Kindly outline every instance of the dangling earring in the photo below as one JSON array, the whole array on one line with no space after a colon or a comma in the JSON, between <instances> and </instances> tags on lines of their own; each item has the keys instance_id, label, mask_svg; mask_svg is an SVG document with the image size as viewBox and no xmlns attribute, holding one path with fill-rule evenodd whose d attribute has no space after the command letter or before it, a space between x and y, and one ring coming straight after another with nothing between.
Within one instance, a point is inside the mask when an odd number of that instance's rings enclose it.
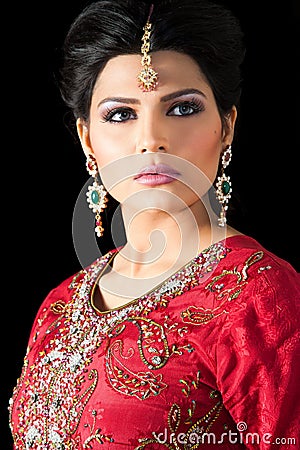
<instances>
[{"instance_id":1,"label":"dangling earring","mask_svg":"<svg viewBox=\"0 0 300 450\"><path fill-rule=\"evenodd\" d=\"M104 188L103 185L99 185L97 181L98 168L96 158L92 154L88 154L86 162L86 167L89 174L94 177L94 181L92 185L88 187L87 197L87 201L89 206L96 215L95 217L96 223L95 231L98 237L100 237L103 235L104 229L102 225L101 215L100 215L104 208L106 208L107 199L106 196L107 193Z\"/></svg>"},{"instance_id":2,"label":"dangling earring","mask_svg":"<svg viewBox=\"0 0 300 450\"><path fill-rule=\"evenodd\" d=\"M222 158L221 163L222 161L221 175L217 179L216 188L217 188L216 192L216 196L221 206L220 216L218 220L218 224L220 227L224 227L226 223L226 214L228 207L228 203L231 197L232 190L231 185L230 177L224 174L224 170L229 164L232 158L231 145L229 145L225 150L223 154L222 153Z\"/></svg>"}]
</instances>

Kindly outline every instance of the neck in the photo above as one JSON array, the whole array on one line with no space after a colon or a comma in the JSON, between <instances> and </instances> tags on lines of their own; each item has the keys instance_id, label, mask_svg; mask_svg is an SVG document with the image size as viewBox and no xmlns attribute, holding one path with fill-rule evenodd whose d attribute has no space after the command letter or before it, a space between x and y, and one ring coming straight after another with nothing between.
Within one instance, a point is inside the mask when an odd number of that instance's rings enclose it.
<instances>
[{"instance_id":1,"label":"neck","mask_svg":"<svg viewBox=\"0 0 300 450\"><path fill-rule=\"evenodd\" d=\"M213 226L211 219L203 203L199 201L191 206L171 213L172 215L168 212L156 209L148 209L141 212L133 211L130 207L122 208L123 218L126 232L127 242L125 246L122 250L121 255L129 262L131 276L138 276L139 272L143 277L146 271L150 277L155 272L177 269L189 261L208 246L224 237L224 230L221 230L217 225Z\"/></svg>"},{"instance_id":2,"label":"neck","mask_svg":"<svg viewBox=\"0 0 300 450\"><path fill-rule=\"evenodd\" d=\"M102 277L100 281L102 293L106 297L107 305L115 306L138 297L145 294L182 268L203 250L207 248L212 244L225 238L226 228L217 227L217 216L209 214L201 202L197 202L191 207L176 211L171 214L155 208L143 211L122 206L122 211L127 239L127 243L115 257L112 271Z\"/></svg>"}]
</instances>

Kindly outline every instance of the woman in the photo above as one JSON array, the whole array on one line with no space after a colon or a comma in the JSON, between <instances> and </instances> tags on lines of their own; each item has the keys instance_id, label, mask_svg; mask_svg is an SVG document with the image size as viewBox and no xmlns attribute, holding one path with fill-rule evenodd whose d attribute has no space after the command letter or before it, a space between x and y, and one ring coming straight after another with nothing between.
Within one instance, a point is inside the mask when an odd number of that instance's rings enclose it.
<instances>
[{"instance_id":1,"label":"woman","mask_svg":"<svg viewBox=\"0 0 300 450\"><path fill-rule=\"evenodd\" d=\"M100 239L104 232L101 214L112 198L120 203L127 242L111 250L52 290L40 307L32 329L22 371L10 403L10 422L15 449L82 449L87 448L170 449L215 448L216 443L224 448L297 448L299 440L299 399L296 394L299 377L299 276L292 266L228 224L226 215L232 191L230 179L226 171L231 159L241 88L240 67L244 57L243 38L239 23L227 9L205 0L166 0L149 7L147 2L100 0L87 7L74 21L66 37L60 87L63 99L74 114L78 134L86 159L87 172L95 179L87 192L88 205L95 214L95 232Z\"/></svg>"}]
</instances>

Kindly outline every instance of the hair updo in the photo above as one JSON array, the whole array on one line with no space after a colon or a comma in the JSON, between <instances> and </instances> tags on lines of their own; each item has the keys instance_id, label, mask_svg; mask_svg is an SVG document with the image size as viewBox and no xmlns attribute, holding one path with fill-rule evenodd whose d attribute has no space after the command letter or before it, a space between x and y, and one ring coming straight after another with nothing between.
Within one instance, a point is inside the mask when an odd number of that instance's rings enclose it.
<instances>
[{"instance_id":1,"label":"hair updo","mask_svg":"<svg viewBox=\"0 0 300 450\"><path fill-rule=\"evenodd\" d=\"M241 92L241 72L240 68L244 55L243 35L238 19L226 7L208 0L163 0L155 3L151 18L152 27L151 38L151 52L167 50L171 50L186 54L194 59L211 86L221 118L234 106L238 106ZM143 31L149 12L149 2L129 0L99 0L86 7L73 22L65 38L62 50L62 64L59 71L59 87L63 100L73 113L74 117L88 121L93 91L97 78L107 62L115 56L130 54L140 54Z\"/></svg>"}]
</instances>

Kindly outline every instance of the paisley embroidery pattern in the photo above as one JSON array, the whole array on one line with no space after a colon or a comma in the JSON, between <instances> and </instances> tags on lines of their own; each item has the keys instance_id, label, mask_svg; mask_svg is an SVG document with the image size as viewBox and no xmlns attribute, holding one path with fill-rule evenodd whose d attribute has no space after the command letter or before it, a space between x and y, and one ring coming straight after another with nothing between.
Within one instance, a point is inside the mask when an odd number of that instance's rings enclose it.
<instances>
[{"instance_id":1,"label":"paisley embroidery pattern","mask_svg":"<svg viewBox=\"0 0 300 450\"><path fill-rule=\"evenodd\" d=\"M229 302L237 298L241 293L243 289L248 282L248 271L249 267L258 262L263 258L263 251L257 251L250 256L245 262L240 270L236 267L229 270L224 269L219 275L212 277L211 281L204 288L215 294L217 299L220 303L213 309L193 306L188 307L186 310L182 311L181 315L183 322L195 325L204 325L223 314L227 314L226 305ZM258 273L260 273L268 268L258 268Z\"/></svg>"},{"instance_id":2,"label":"paisley embroidery pattern","mask_svg":"<svg viewBox=\"0 0 300 450\"><path fill-rule=\"evenodd\" d=\"M184 415L181 408L177 403L173 403L169 410L167 421L167 428L164 433L153 433L153 438L143 438L139 439L140 445L133 450L141 450L145 448L152 449L155 443L155 448L167 448L171 450L193 450L198 448L205 443L205 437L212 427L214 423L218 418L224 406L222 400L220 392L213 389L210 393L210 398L217 401L210 410L199 418L195 414L197 405L194 399L191 400L191 406ZM200 372L198 372L194 381L190 384L184 380L180 380L187 388L182 392L189 397L192 393L192 388L198 389L200 378ZM184 428L179 428L183 425L189 425L188 429Z\"/></svg>"},{"instance_id":3,"label":"paisley embroidery pattern","mask_svg":"<svg viewBox=\"0 0 300 450\"><path fill-rule=\"evenodd\" d=\"M263 251L258 251L251 255L245 262L240 270L236 267L230 270L223 270L221 274L212 278L212 281L205 288L211 291L217 293L217 298L221 299L225 299L230 301L238 297L242 291L242 288L247 284L248 276L248 272L249 267L261 260L263 257ZM221 284L220 281L224 281Z\"/></svg>"},{"instance_id":4,"label":"paisley embroidery pattern","mask_svg":"<svg viewBox=\"0 0 300 450\"><path fill-rule=\"evenodd\" d=\"M162 374L154 375L151 371L143 372L145 371L133 372L121 361L121 357L123 360L130 357L130 355L124 356L122 352L123 345L121 340L117 340L109 349L106 359L107 359L107 365L106 369L108 374L109 381L112 387L123 394L136 397L143 401L151 395L155 396L168 386L162 381Z\"/></svg>"},{"instance_id":5,"label":"paisley embroidery pattern","mask_svg":"<svg viewBox=\"0 0 300 450\"><path fill-rule=\"evenodd\" d=\"M204 252L159 286L141 298L108 313L97 312L91 303L91 292L112 254L108 255L75 276L67 293L65 282L50 294L39 313L25 358L22 373L10 403L10 422L16 450L75 450L105 448L120 448L190 450L205 446L204 436L207 432L218 438L226 431L237 431L231 415L223 405L218 387L226 393L226 385L221 380L222 375L231 389L243 374L227 369L235 366L236 357L248 357L256 347L256 332L253 340L249 340L248 326L253 326L253 310L258 312L257 330L261 331L260 354L273 359L273 346L280 341L280 351L277 356L280 367L275 373L291 376L290 365L294 358L298 334L289 332L296 323L293 319L294 309L288 306L289 294L297 291L284 286L278 298L272 284L278 273L265 274L277 261L272 256L262 259L262 252L255 252L246 246L226 257L230 251L220 243ZM267 395L248 413L249 383L237 392L238 407L236 417L247 418L253 428L256 411L263 419L263 432L274 426L278 419L285 420L277 406L268 401ZM254 374L254 388L264 386L272 399L272 387L263 366L261 372ZM227 350L220 353L217 360L214 344L220 330L225 332L219 343ZM278 404L285 400L284 386L278 392ZM227 345L228 330L231 334L232 346ZM167 432L166 441L160 433L163 427ZM293 280L293 276L287 271L285 280ZM293 424L290 436L297 435ZM235 319L240 317L244 320L238 324ZM282 277L277 282L282 287Z\"/></svg>"},{"instance_id":6,"label":"paisley embroidery pattern","mask_svg":"<svg viewBox=\"0 0 300 450\"><path fill-rule=\"evenodd\" d=\"M48 450L55 450L63 447L73 449L79 448L75 436L82 414L98 383L98 373L96 369L89 370L95 354L101 345L105 343L106 374L110 385L117 392L144 400L150 397L159 395L167 386L160 372L153 374L163 367L171 356L179 357L186 351L190 352L194 349L188 344L179 347L173 344L169 350L167 334L174 331L154 322L147 317L151 311L168 305L169 301L204 281L211 273L228 251L222 243L217 243L199 255L183 268L154 290L137 300L105 314L97 313L90 303L90 293L101 271L106 267L114 252L109 253L92 264L89 269L80 271L74 278L69 287L72 292L72 300L66 303L61 299L52 304L49 309L41 312L34 340L41 340L43 349L29 368L25 357L23 372L14 391L13 397L18 397L18 410L20 435L16 431L14 439L19 449L28 448L38 449L46 445ZM136 326L137 336L136 346L124 351L121 333L129 326ZM132 357L148 370L131 370L129 363ZM102 433L98 429L91 429L91 440L85 444L90 445L93 440L101 439ZM40 330L49 314L53 314L53 320L40 337ZM27 380L25 387L21 382L26 373ZM179 333L183 334L188 330L181 326ZM13 398L10 403L12 409ZM19 390L22 385L22 394Z\"/></svg>"},{"instance_id":7,"label":"paisley embroidery pattern","mask_svg":"<svg viewBox=\"0 0 300 450\"><path fill-rule=\"evenodd\" d=\"M181 315L183 322L188 323L195 325L200 325L205 324L209 322L213 319L217 317L222 314L227 313L227 312L224 308L223 310L219 307L212 309L205 308L201 307L191 306L181 313Z\"/></svg>"}]
</instances>

